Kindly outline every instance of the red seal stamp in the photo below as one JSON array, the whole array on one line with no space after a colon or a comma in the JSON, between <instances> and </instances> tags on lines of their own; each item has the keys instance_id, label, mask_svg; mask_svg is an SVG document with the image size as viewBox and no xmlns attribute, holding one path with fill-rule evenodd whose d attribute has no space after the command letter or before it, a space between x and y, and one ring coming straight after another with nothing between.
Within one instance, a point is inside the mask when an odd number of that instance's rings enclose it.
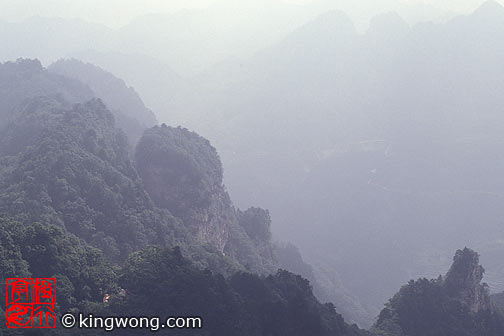
<instances>
[{"instance_id":1,"label":"red seal stamp","mask_svg":"<svg viewBox=\"0 0 504 336\"><path fill-rule=\"evenodd\" d=\"M56 278L8 278L6 282L6 316L8 328L56 328L56 316L55 312L56 302Z\"/></svg>"}]
</instances>

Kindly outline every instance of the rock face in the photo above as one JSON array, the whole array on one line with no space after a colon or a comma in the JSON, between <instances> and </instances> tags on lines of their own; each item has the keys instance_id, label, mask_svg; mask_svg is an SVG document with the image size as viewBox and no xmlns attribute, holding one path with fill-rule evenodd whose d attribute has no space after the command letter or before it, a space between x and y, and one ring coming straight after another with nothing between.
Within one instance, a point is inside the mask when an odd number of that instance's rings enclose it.
<instances>
[{"instance_id":1,"label":"rock face","mask_svg":"<svg viewBox=\"0 0 504 336\"><path fill-rule=\"evenodd\" d=\"M168 209L171 213L180 218L198 240L198 241L212 245L222 253L228 240L229 226L235 219L234 209L222 183L223 174L221 164L217 153L207 140L194 133L182 128L174 128L164 125L147 130L137 146L136 153L136 160L139 174L142 178L144 186L158 207Z\"/></svg>"},{"instance_id":2,"label":"rock face","mask_svg":"<svg viewBox=\"0 0 504 336\"><path fill-rule=\"evenodd\" d=\"M483 311L489 311L491 307L488 287L485 283L481 283L485 270L479 263L479 255L475 252L467 248L466 249L457 251L453 263L444 280L443 286L449 296L454 297L459 299L463 306L473 313L477 313Z\"/></svg>"},{"instance_id":3,"label":"rock face","mask_svg":"<svg viewBox=\"0 0 504 336\"><path fill-rule=\"evenodd\" d=\"M185 226L200 243L209 245L247 270L258 273L271 273L277 269L270 232L271 221L268 211L258 208L251 208L245 211L235 209L223 184L223 173L221 161L214 147L204 138L183 128L175 128L162 125L147 130L138 143L135 154L137 170L143 181L143 185L155 203L157 207L168 210L175 216L181 219Z\"/></svg>"},{"instance_id":4,"label":"rock face","mask_svg":"<svg viewBox=\"0 0 504 336\"><path fill-rule=\"evenodd\" d=\"M504 316L492 306L486 284L481 283L484 272L483 267L479 265L479 255L470 249L466 248L456 252L452 266L444 278L441 276L435 280L420 279L416 281L411 281L398 292L387 304L380 314L372 331L379 335L407 336L457 336L461 335L474 336L502 336L504 329Z\"/></svg>"},{"instance_id":5,"label":"rock face","mask_svg":"<svg viewBox=\"0 0 504 336\"><path fill-rule=\"evenodd\" d=\"M82 104L72 105L57 98L41 97L27 100L14 111L5 130L0 135L0 212L26 224L37 222L44 224L57 224L92 245L101 249L107 257L115 261L123 260L132 252L151 244L169 244L170 230L177 225L175 219L156 208L145 191L141 189L140 181L129 155L129 149L126 136L114 126L114 116L98 98Z\"/></svg>"}]
</instances>

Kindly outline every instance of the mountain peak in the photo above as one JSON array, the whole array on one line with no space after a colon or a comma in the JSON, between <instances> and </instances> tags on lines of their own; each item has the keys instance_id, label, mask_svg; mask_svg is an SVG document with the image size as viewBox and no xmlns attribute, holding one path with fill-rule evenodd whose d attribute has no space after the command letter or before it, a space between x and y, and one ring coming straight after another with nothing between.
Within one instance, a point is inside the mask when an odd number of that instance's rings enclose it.
<instances>
[{"instance_id":1,"label":"mountain peak","mask_svg":"<svg viewBox=\"0 0 504 336\"><path fill-rule=\"evenodd\" d=\"M439 278L435 280L420 279L416 281L411 281L398 292L389 302L380 314L372 331L381 331L380 335L454 335L501 335L504 327L504 320L502 316L494 313L486 284L480 284L484 271L479 264L479 255L471 249L465 248L457 251L452 265L445 278Z\"/></svg>"},{"instance_id":2,"label":"mountain peak","mask_svg":"<svg viewBox=\"0 0 504 336\"><path fill-rule=\"evenodd\" d=\"M462 250L458 250L453 260L453 263L444 280L444 286L449 296L459 298L463 305L470 309L470 311L476 313L480 311L484 311L490 308L488 297L488 289L487 285L481 283L485 270L479 263L479 254L467 247Z\"/></svg>"},{"instance_id":3,"label":"mountain peak","mask_svg":"<svg viewBox=\"0 0 504 336\"><path fill-rule=\"evenodd\" d=\"M485 15L485 16L498 14L499 15L504 15L504 6L497 1L493 0L486 0L474 13L474 14L479 15Z\"/></svg>"},{"instance_id":4,"label":"mountain peak","mask_svg":"<svg viewBox=\"0 0 504 336\"><path fill-rule=\"evenodd\" d=\"M327 36L355 34L356 32L354 24L348 16L344 12L336 10L332 10L319 15L310 22L299 28L289 36L297 36L297 38L301 37L311 41L318 36Z\"/></svg>"},{"instance_id":5,"label":"mountain peak","mask_svg":"<svg viewBox=\"0 0 504 336\"><path fill-rule=\"evenodd\" d=\"M480 282L482 279L484 271L482 267L479 264L479 255L474 251L466 247L462 250L458 250L455 255L453 259L453 263L446 277L446 281L462 276L466 278L469 277L473 277L475 281Z\"/></svg>"},{"instance_id":6,"label":"mountain peak","mask_svg":"<svg viewBox=\"0 0 504 336\"><path fill-rule=\"evenodd\" d=\"M44 69L41 63L38 59L32 59L18 58L15 62L11 62L11 61L3 63L0 63L0 66L2 66L5 68L10 68L16 71L19 71L23 73L38 73L44 71Z\"/></svg>"}]
</instances>

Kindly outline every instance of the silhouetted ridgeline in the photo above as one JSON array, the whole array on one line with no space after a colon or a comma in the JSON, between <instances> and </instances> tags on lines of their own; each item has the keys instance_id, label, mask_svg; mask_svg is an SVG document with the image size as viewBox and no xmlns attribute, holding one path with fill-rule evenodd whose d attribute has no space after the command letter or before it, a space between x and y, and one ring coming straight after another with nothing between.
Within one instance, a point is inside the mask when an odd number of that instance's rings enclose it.
<instances>
[{"instance_id":1,"label":"silhouetted ridgeline","mask_svg":"<svg viewBox=\"0 0 504 336\"><path fill-rule=\"evenodd\" d=\"M235 209L223 185L223 172L220 160L216 151L207 140L185 129L163 126L155 127L145 132L136 149L136 163L145 188L159 208L167 209L173 214L181 219L192 234L201 244L209 244L225 255L237 261L249 270L262 273L274 270L276 266L272 251L269 214L264 210L252 208L244 212Z\"/></svg>"},{"instance_id":2,"label":"silhouetted ridgeline","mask_svg":"<svg viewBox=\"0 0 504 336\"><path fill-rule=\"evenodd\" d=\"M484 271L480 265L478 254L467 248L457 252L452 266L445 277L434 280L419 279L404 286L385 306L370 332L347 324L332 303L323 304L318 301L307 278L313 281L318 297L338 297L344 303L350 299L326 292L328 288L305 262L295 247L272 244L270 212L255 206L244 211L235 208L223 184L223 170L217 150L204 138L182 127L157 126L147 129L138 143L133 161L126 133L116 127L114 114L82 82L46 71L37 61L19 60L0 65L0 114L3 118L0 133L0 231L0 274L2 282L7 277L56 277L58 282L58 315L68 311L91 313L104 316L124 315L165 316L176 314L201 316L205 324L202 330L182 332L187 335L262 336L363 336L367 335L394 336L504 336L504 318L502 314L502 295L489 296L488 287L481 283ZM83 331L57 329L37 333L47 335L82 335ZM31 335L30 331L1 330L7 335ZM120 330L117 335L139 335L144 331ZM108 304L101 302L105 293L112 294ZM301 274L278 270L279 266ZM103 333L95 330L90 335Z\"/></svg>"},{"instance_id":3,"label":"silhouetted ridgeline","mask_svg":"<svg viewBox=\"0 0 504 336\"><path fill-rule=\"evenodd\" d=\"M363 331L347 325L331 305L322 305L317 301L307 280L286 271L277 272L270 231L271 222L267 211L257 208L241 211L234 208L222 183L222 167L216 152L208 141L184 129L164 126L147 129L138 146L135 163L131 158L127 136L115 124L114 116L100 99L95 99L88 87L75 80L48 72L37 61L20 60L0 65L0 94L2 122L0 133L0 212L5 216L0 219L0 274L2 278L19 276L56 277L58 282L58 314L71 310L106 315L140 315L202 315L206 328L190 335L364 335ZM38 334L67 335L71 331L55 330ZM104 292L112 295L109 306L102 303ZM127 289L127 297L121 296L121 289ZM4 334L20 335L10 330Z\"/></svg>"},{"instance_id":4,"label":"silhouetted ridgeline","mask_svg":"<svg viewBox=\"0 0 504 336\"><path fill-rule=\"evenodd\" d=\"M479 254L466 248L456 252L453 264L446 276L434 280L420 279L416 281L411 281L405 286L393 297L380 314L373 330L377 335L387 335L436 336L440 335L453 336L465 335L470 336L500 336L504 335L504 315L490 304L490 298L487 285L481 283L484 271L479 264Z\"/></svg>"},{"instance_id":5,"label":"silhouetted ridgeline","mask_svg":"<svg viewBox=\"0 0 504 336\"><path fill-rule=\"evenodd\" d=\"M494 292L504 292L502 221L504 217L503 141L504 69L504 7L498 1L486 1L474 12L439 23L426 22L410 26L396 14L390 13L375 18L366 32L359 32L348 17L340 12L329 12L296 29L281 40L247 58L225 62L187 80L171 103L157 115L163 121L172 120L204 135L219 149L226 172L225 182L236 205L265 203L275 217L274 234L296 244L313 267L316 277L334 280L333 290L340 296L350 292L356 300L353 310L358 312L362 306L372 315L378 314L383 302L406 280L423 276L435 277L449 265L451 251L468 244L479 251L488 270L486 281Z\"/></svg>"},{"instance_id":6,"label":"silhouetted ridgeline","mask_svg":"<svg viewBox=\"0 0 504 336\"><path fill-rule=\"evenodd\" d=\"M101 98L114 115L116 119L118 127L124 130L133 145L138 141L144 130L157 124L156 117L144 104L133 88L127 86L123 80L117 78L113 75L92 64L86 63L74 59L68 60L59 60L48 67L49 72L56 73L70 78L74 78L88 85L93 91L96 97Z\"/></svg>"}]
</instances>

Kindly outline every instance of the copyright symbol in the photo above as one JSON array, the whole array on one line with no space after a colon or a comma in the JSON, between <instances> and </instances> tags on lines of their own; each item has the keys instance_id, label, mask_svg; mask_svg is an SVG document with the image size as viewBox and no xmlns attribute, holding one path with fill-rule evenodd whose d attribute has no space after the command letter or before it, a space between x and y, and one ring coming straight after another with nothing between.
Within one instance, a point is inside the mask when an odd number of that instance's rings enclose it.
<instances>
[{"instance_id":1,"label":"copyright symbol","mask_svg":"<svg viewBox=\"0 0 504 336\"><path fill-rule=\"evenodd\" d=\"M72 328L74 327L76 323L76 319L73 314L69 313L67 313L63 315L61 319L61 323L64 328Z\"/></svg>"}]
</instances>

